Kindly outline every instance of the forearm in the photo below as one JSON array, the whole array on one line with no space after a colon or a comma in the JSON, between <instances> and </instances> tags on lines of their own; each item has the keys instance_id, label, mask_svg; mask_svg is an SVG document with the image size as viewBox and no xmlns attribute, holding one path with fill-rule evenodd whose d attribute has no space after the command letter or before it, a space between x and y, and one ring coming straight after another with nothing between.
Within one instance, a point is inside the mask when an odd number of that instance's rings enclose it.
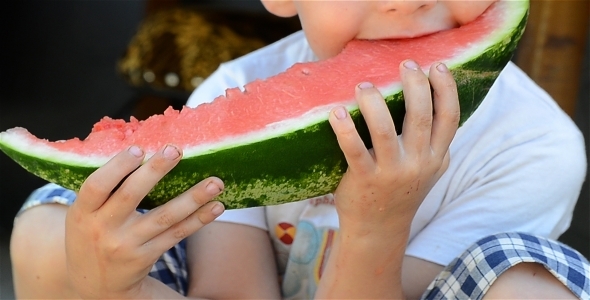
<instances>
[{"instance_id":1,"label":"forearm","mask_svg":"<svg viewBox=\"0 0 590 300\"><path fill-rule=\"evenodd\" d=\"M137 294L132 296L131 298L136 299L187 299L187 297L183 296L160 281L155 279L151 277L147 277L142 284L142 285ZM195 299L194 297L190 299Z\"/></svg>"},{"instance_id":2,"label":"forearm","mask_svg":"<svg viewBox=\"0 0 590 300\"><path fill-rule=\"evenodd\" d=\"M137 287L130 290L113 293L106 292L103 290L98 294L89 295L87 292L85 296L78 295L76 298L87 299L189 299L169 287L160 281L154 278L148 276ZM193 300L198 298L189 298Z\"/></svg>"},{"instance_id":3,"label":"forearm","mask_svg":"<svg viewBox=\"0 0 590 300\"><path fill-rule=\"evenodd\" d=\"M401 233L392 233L385 235L368 235L360 237L349 235L341 231L336 240L320 282L316 294L316 298L321 299L329 298L336 299L350 298L381 299L404 299L401 280L401 268L408 236L408 232L405 230Z\"/></svg>"}]
</instances>

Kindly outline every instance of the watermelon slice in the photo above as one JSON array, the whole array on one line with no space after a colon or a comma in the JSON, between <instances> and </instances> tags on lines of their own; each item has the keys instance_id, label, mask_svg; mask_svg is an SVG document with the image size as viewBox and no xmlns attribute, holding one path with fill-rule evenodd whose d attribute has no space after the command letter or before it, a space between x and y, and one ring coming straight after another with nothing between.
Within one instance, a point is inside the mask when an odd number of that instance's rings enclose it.
<instances>
[{"instance_id":1,"label":"watermelon slice","mask_svg":"<svg viewBox=\"0 0 590 300\"><path fill-rule=\"evenodd\" d=\"M247 83L243 92L238 88L228 89L225 96L220 96L210 103L178 111L170 108L161 115L155 115L144 121L132 119L128 122L105 117L96 124L87 138L53 142L39 139L23 128L14 128L0 133L0 149L32 174L76 191L89 174L105 163L117 153L133 144L142 146L150 156L168 142L182 147L185 155L178 166L159 183L142 202L142 207L151 207L162 204L208 176L217 176L224 180L226 189L219 199L229 208L237 208L277 204L304 199L333 192L346 168L346 163L327 120L329 110L336 105L346 105L369 147L370 139L354 98L354 88L359 82L369 81L376 85L385 97L397 127L401 128L405 110L397 66L403 59L412 58L427 70L432 63L443 60L451 70L458 84L462 123L470 116L485 96L501 70L510 59L525 26L528 12L528 1L514 1L506 0L495 3L475 21L461 27L418 38L401 40L351 41L340 55L326 61L296 64L285 72L266 80Z\"/></svg>"}]
</instances>

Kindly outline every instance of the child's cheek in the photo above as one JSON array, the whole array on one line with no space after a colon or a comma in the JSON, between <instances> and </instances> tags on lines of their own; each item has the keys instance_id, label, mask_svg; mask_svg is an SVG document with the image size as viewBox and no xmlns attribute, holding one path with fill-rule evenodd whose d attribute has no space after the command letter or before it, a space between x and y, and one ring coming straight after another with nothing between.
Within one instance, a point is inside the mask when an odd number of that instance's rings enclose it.
<instances>
[{"instance_id":1,"label":"child's cheek","mask_svg":"<svg viewBox=\"0 0 590 300\"><path fill-rule=\"evenodd\" d=\"M499 0L475 0L465 1L447 0L446 4L456 20L460 25L466 24L474 20L482 14L492 4Z\"/></svg>"}]
</instances>

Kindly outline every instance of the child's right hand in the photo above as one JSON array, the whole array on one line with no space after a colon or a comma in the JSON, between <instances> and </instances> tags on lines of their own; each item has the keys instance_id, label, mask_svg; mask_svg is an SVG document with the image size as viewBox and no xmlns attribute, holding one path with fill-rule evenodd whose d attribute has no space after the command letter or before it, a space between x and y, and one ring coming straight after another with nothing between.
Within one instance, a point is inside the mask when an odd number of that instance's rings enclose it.
<instances>
[{"instance_id":1,"label":"child's right hand","mask_svg":"<svg viewBox=\"0 0 590 300\"><path fill-rule=\"evenodd\" d=\"M360 109L368 126L373 144L373 149L367 149L361 140L350 117L343 108L336 108L330 115L330 122L337 136L339 144L345 155L349 167L335 193L335 202L339 217L341 233L352 228L354 232L371 233L383 232L388 236L400 229L408 229L414 215L424 198L446 169L449 162L449 146L458 127L459 115L459 105L456 84L451 74L444 64L434 64L430 70L430 81L415 62L407 60L399 66L406 106L406 114L401 135L397 136L391 116L381 94L369 83L359 84L356 91Z\"/></svg>"},{"instance_id":2,"label":"child's right hand","mask_svg":"<svg viewBox=\"0 0 590 300\"><path fill-rule=\"evenodd\" d=\"M165 204L142 215L136 211L138 204L164 175L178 163L182 155L176 147L168 146L141 165L144 154L138 147L132 147L118 154L104 166L95 171L83 184L73 205L69 208L66 219L66 253L69 278L72 286L82 298L146 298L154 296L165 298L178 297L169 288L147 276L155 261L166 251L186 237L212 221L223 212L224 208L221 203L211 200L223 191L223 182L217 178L209 178L202 181L181 195Z\"/></svg>"}]
</instances>

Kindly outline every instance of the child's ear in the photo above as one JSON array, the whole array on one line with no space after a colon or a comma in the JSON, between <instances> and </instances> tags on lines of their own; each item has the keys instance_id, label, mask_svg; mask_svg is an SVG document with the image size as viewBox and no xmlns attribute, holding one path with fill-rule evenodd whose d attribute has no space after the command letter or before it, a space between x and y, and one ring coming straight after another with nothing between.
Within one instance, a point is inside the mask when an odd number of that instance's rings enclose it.
<instances>
[{"instance_id":1,"label":"child's ear","mask_svg":"<svg viewBox=\"0 0 590 300\"><path fill-rule=\"evenodd\" d=\"M261 0L266 9L271 13L280 17L292 17L298 14L295 6L292 0Z\"/></svg>"}]
</instances>

